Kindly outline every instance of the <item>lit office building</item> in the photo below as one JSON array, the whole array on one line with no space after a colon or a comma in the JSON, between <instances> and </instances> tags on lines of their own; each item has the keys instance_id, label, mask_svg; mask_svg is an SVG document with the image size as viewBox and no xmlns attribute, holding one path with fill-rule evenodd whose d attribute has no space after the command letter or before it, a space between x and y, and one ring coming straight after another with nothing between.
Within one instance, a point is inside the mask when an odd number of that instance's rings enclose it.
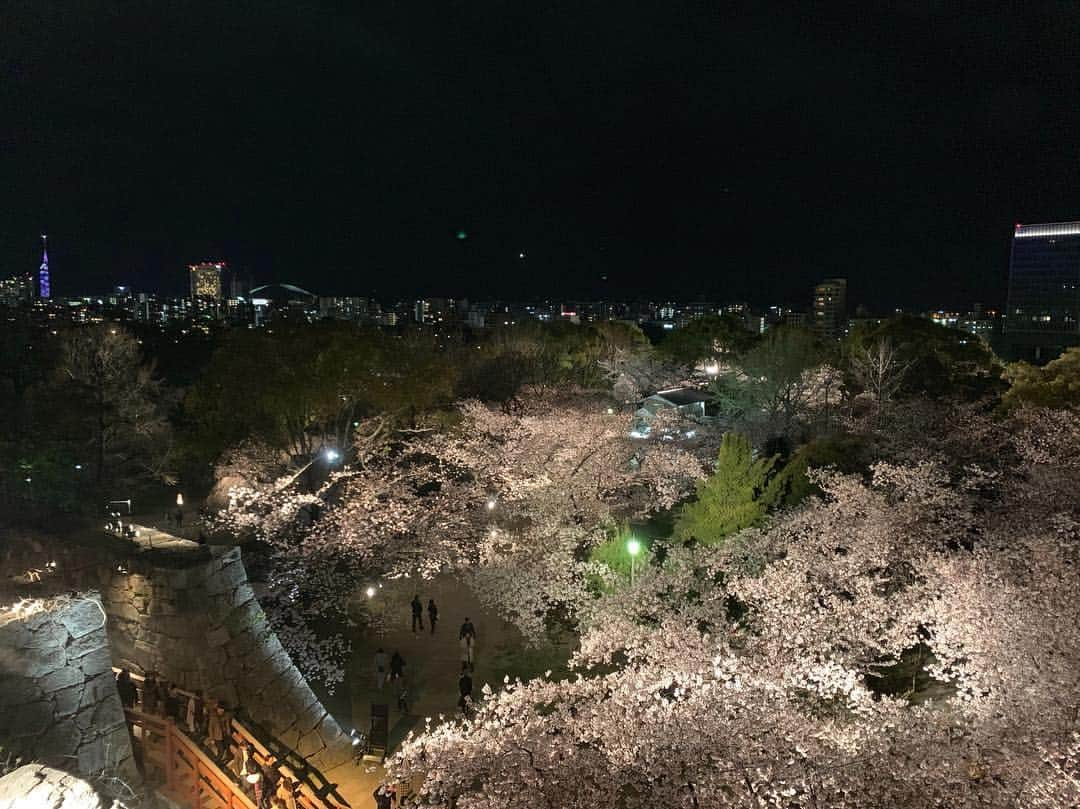
<instances>
[{"instance_id":1,"label":"lit office building","mask_svg":"<svg viewBox=\"0 0 1080 809\"><path fill-rule=\"evenodd\" d=\"M1008 357L1043 362L1053 359L1069 347L1080 345L1080 221L1016 226L1012 245L1007 303L1004 331L1004 350Z\"/></svg>"},{"instance_id":2,"label":"lit office building","mask_svg":"<svg viewBox=\"0 0 1080 809\"><path fill-rule=\"evenodd\" d=\"M225 267L224 262L204 262L197 264L189 265L191 296L194 300L203 299L217 301L222 298L222 273Z\"/></svg>"},{"instance_id":3,"label":"lit office building","mask_svg":"<svg viewBox=\"0 0 1080 809\"><path fill-rule=\"evenodd\" d=\"M834 278L824 280L815 287L812 305L812 318L811 327L819 336L829 339L838 339L846 333L846 279Z\"/></svg>"}]
</instances>

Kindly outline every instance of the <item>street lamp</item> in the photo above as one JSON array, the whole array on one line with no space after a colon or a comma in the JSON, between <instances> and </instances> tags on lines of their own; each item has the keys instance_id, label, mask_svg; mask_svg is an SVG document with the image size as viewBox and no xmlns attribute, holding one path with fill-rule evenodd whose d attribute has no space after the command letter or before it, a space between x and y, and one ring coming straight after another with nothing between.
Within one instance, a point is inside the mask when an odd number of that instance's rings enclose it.
<instances>
[{"instance_id":1,"label":"street lamp","mask_svg":"<svg viewBox=\"0 0 1080 809\"><path fill-rule=\"evenodd\" d=\"M486 507L488 511L494 510L497 504L495 497L490 497L486 503Z\"/></svg>"},{"instance_id":2,"label":"street lamp","mask_svg":"<svg viewBox=\"0 0 1080 809\"><path fill-rule=\"evenodd\" d=\"M366 594L369 599L374 597L376 593L376 589L372 586L368 586L365 591Z\"/></svg>"},{"instance_id":3,"label":"street lamp","mask_svg":"<svg viewBox=\"0 0 1080 809\"><path fill-rule=\"evenodd\" d=\"M635 577L635 567L636 557L640 552L641 548L641 544L636 538L630 538L626 544L626 548L631 558L631 585L633 585Z\"/></svg>"},{"instance_id":4,"label":"street lamp","mask_svg":"<svg viewBox=\"0 0 1080 809\"><path fill-rule=\"evenodd\" d=\"M340 452L336 449L331 447L327 447L317 454L306 464L288 479L284 483L277 485L277 491L282 491L293 483L318 460L321 455L329 464L334 464L342 457Z\"/></svg>"}]
</instances>

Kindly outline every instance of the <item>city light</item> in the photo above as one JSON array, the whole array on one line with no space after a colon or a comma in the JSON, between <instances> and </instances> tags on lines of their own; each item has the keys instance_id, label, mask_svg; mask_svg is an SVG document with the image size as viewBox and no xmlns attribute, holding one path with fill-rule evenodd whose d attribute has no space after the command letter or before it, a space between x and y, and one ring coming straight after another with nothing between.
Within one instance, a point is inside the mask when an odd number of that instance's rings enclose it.
<instances>
[{"instance_id":1,"label":"city light","mask_svg":"<svg viewBox=\"0 0 1080 809\"><path fill-rule=\"evenodd\" d=\"M325 457L328 462L333 463L340 459L341 455L336 449L330 448L324 451Z\"/></svg>"},{"instance_id":2,"label":"city light","mask_svg":"<svg viewBox=\"0 0 1080 809\"><path fill-rule=\"evenodd\" d=\"M376 594L376 590L373 586L368 586L365 591L368 598L373 598Z\"/></svg>"},{"instance_id":3,"label":"city light","mask_svg":"<svg viewBox=\"0 0 1080 809\"><path fill-rule=\"evenodd\" d=\"M489 498L486 503L487 510L491 511L495 509L497 502L495 498Z\"/></svg>"}]
</instances>

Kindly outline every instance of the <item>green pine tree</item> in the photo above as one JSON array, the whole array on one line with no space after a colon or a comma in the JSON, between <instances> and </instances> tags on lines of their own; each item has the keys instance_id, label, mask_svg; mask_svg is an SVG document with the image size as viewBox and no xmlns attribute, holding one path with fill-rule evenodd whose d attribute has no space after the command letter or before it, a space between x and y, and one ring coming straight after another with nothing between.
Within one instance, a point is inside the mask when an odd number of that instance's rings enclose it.
<instances>
[{"instance_id":1,"label":"green pine tree","mask_svg":"<svg viewBox=\"0 0 1080 809\"><path fill-rule=\"evenodd\" d=\"M697 499L684 505L677 516L674 530L676 538L685 541L693 538L704 544L714 544L743 529L759 524L772 506L776 494L768 484L778 456L755 459L749 439L741 434L729 433L723 437L714 474L698 485Z\"/></svg>"}]
</instances>

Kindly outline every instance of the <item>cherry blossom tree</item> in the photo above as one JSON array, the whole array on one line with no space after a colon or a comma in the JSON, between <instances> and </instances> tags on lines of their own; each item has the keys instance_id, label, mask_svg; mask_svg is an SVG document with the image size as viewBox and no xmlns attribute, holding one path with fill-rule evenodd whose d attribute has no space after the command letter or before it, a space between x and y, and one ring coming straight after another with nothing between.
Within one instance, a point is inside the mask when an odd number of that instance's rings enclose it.
<instances>
[{"instance_id":1,"label":"cherry blossom tree","mask_svg":"<svg viewBox=\"0 0 1080 809\"><path fill-rule=\"evenodd\" d=\"M647 568L631 588L618 589L583 607L576 679L505 683L498 692L487 689L473 719L434 723L408 741L390 763L390 777L411 783L424 807L521 807L744 806L748 807L1065 806L1080 801L1075 724L1080 697L1080 603L1076 599L1076 540L1029 512L1012 515L1008 490L1015 481L995 471L972 468L960 476L930 461L914 465L876 465L869 483L856 476L815 473L825 498L718 547L677 549L663 567ZM922 661L912 686L897 688L891 676L915 651Z\"/></svg>"},{"instance_id":2,"label":"cherry blossom tree","mask_svg":"<svg viewBox=\"0 0 1080 809\"><path fill-rule=\"evenodd\" d=\"M712 450L707 442L637 441L630 438L629 416L613 412L605 398L585 393L530 391L512 408L494 408L472 400L459 404L459 423L451 430L398 432L383 450L334 474L314 493L300 493L287 476L277 478L248 469L232 455L222 471L243 484L230 488L227 506L214 517L214 529L258 539L267 550L269 572L264 600L274 624L284 626L304 672L326 678L335 668L322 653L343 648L312 646L316 635L303 629L316 621L343 622L349 598L360 582L376 577L431 576L447 568L463 572L482 600L517 624L527 639L540 639L553 612L571 618L592 596L587 584L594 567L582 560L618 521L669 507L687 496L704 473L703 457Z\"/></svg>"}]
</instances>

